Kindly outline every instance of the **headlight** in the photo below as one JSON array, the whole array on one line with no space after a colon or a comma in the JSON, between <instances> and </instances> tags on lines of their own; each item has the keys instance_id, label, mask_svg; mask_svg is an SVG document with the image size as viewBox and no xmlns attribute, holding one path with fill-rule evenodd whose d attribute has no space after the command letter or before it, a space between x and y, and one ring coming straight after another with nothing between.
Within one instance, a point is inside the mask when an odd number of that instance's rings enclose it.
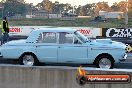
<instances>
[{"instance_id":1,"label":"headlight","mask_svg":"<svg viewBox=\"0 0 132 88\"><path fill-rule=\"evenodd\" d=\"M1 51L0 53L0 57L2 57Z\"/></svg>"}]
</instances>

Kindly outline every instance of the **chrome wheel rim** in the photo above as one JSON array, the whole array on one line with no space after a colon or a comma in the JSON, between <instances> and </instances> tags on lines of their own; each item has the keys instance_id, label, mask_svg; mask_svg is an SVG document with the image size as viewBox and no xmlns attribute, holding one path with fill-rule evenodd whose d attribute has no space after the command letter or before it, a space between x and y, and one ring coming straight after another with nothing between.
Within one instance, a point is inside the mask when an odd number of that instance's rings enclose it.
<instances>
[{"instance_id":1,"label":"chrome wheel rim","mask_svg":"<svg viewBox=\"0 0 132 88\"><path fill-rule=\"evenodd\" d=\"M108 69L111 68L111 61L110 60L106 58L102 58L99 62L99 67L102 68Z\"/></svg>"},{"instance_id":2,"label":"chrome wheel rim","mask_svg":"<svg viewBox=\"0 0 132 88\"><path fill-rule=\"evenodd\" d=\"M25 55L23 58L23 64L27 66L33 66L34 62L34 59L32 55Z\"/></svg>"}]
</instances>

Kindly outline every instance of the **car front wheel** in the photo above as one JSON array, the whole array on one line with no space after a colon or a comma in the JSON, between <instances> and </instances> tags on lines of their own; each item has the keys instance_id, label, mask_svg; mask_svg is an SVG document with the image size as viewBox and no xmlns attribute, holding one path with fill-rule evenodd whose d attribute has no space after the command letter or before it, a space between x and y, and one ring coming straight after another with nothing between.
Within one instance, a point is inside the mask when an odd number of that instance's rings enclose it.
<instances>
[{"instance_id":1,"label":"car front wheel","mask_svg":"<svg viewBox=\"0 0 132 88\"><path fill-rule=\"evenodd\" d=\"M114 63L113 59L108 56L100 56L97 60L96 62L96 66L99 68L109 69L113 68Z\"/></svg>"},{"instance_id":2,"label":"car front wheel","mask_svg":"<svg viewBox=\"0 0 132 88\"><path fill-rule=\"evenodd\" d=\"M38 65L38 61L36 57L34 55L30 54L25 54L20 57L20 62L19 62L21 65L30 66Z\"/></svg>"}]
</instances>

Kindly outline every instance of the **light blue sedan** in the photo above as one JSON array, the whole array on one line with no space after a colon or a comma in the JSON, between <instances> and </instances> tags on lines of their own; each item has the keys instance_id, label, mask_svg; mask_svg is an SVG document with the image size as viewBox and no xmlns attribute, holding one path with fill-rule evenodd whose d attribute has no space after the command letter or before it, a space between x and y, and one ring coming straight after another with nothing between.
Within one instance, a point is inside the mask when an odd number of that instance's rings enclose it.
<instances>
[{"instance_id":1,"label":"light blue sedan","mask_svg":"<svg viewBox=\"0 0 132 88\"><path fill-rule=\"evenodd\" d=\"M120 42L116 42L109 39L99 39L93 40L89 39L83 35L78 31L74 29L68 28L44 28L42 29L37 29L31 32L29 36L26 40L21 40L11 41L1 46L0 50L1 54L2 57L8 59L18 59L20 64L23 65L33 66L34 65L38 65L39 62L48 63L65 63L84 64L94 64L99 68L113 68L114 64L114 63L118 63L125 60L127 56L126 51L125 52L126 45Z\"/></svg>"}]
</instances>

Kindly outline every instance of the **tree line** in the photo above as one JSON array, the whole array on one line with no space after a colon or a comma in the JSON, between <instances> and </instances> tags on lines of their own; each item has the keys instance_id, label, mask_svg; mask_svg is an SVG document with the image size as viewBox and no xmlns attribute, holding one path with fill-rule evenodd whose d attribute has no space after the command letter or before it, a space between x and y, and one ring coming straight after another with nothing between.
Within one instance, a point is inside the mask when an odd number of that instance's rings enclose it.
<instances>
[{"instance_id":1,"label":"tree line","mask_svg":"<svg viewBox=\"0 0 132 88\"><path fill-rule=\"evenodd\" d=\"M83 6L79 5L80 6L72 6L71 4L67 3L66 4L60 3L57 1L56 0L53 4L53 2L48 0L44 0L36 5L35 6L31 3L25 3L25 1L23 0L21 2L18 0L2 0L0 3L1 4L0 11L0 17L2 17L2 15L6 15L13 16L16 14L22 14L20 15L25 16L27 14L32 12L32 13L39 10L44 10L48 12L49 13L58 14L67 13L71 13L76 14L82 16L97 16L99 13L99 11L105 11L112 12L110 11L119 12L128 12L129 15L132 16L132 0L129 0L128 3L126 1L122 1L118 3L114 2L112 6L110 6L109 7L108 2L101 2L89 4L87 4Z\"/></svg>"}]
</instances>

